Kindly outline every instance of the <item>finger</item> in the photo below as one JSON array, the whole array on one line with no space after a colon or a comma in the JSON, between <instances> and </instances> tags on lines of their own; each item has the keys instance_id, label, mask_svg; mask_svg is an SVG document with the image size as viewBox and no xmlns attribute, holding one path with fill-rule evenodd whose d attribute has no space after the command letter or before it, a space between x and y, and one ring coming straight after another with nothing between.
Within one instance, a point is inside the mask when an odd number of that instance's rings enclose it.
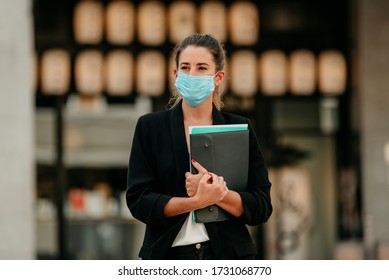
<instances>
[{"instance_id":1,"label":"finger","mask_svg":"<svg viewBox=\"0 0 389 280\"><path fill-rule=\"evenodd\" d=\"M199 173L206 173L208 172L207 169L206 169L199 163L194 159L192 159L192 165L196 168Z\"/></svg>"},{"instance_id":2,"label":"finger","mask_svg":"<svg viewBox=\"0 0 389 280\"><path fill-rule=\"evenodd\" d=\"M185 175L186 180L190 175L193 175L189 172L186 172Z\"/></svg>"},{"instance_id":3,"label":"finger","mask_svg":"<svg viewBox=\"0 0 389 280\"><path fill-rule=\"evenodd\" d=\"M213 182L210 182L210 179L213 179L212 175L208 173L205 173L202 177L200 181L200 183L206 183L210 184Z\"/></svg>"},{"instance_id":4,"label":"finger","mask_svg":"<svg viewBox=\"0 0 389 280\"><path fill-rule=\"evenodd\" d=\"M214 181L212 175L207 181L207 183L212 184ZM211 175L211 174L210 173L210 175Z\"/></svg>"},{"instance_id":5,"label":"finger","mask_svg":"<svg viewBox=\"0 0 389 280\"><path fill-rule=\"evenodd\" d=\"M211 179L212 183L219 184L223 181L220 181L220 177L217 175L213 173L209 172L209 173L212 177Z\"/></svg>"}]
</instances>

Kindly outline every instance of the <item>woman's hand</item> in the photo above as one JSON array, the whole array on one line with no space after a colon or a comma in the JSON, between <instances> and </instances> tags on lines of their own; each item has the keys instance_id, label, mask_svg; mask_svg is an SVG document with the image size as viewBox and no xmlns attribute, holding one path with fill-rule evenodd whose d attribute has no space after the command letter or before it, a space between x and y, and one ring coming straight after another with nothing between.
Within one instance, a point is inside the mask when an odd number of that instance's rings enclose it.
<instances>
[{"instance_id":1,"label":"woman's hand","mask_svg":"<svg viewBox=\"0 0 389 280\"><path fill-rule=\"evenodd\" d=\"M192 164L196 169L198 172L198 174L191 174L190 172L186 172L185 175L186 180L185 185L187 193L189 197L193 197L197 192L198 186L201 179L204 175L208 173L208 171L199 163L194 159L192 159Z\"/></svg>"},{"instance_id":2,"label":"woman's hand","mask_svg":"<svg viewBox=\"0 0 389 280\"><path fill-rule=\"evenodd\" d=\"M214 204L221 202L226 196L228 192L228 189L225 182L223 177L217 175L212 173L205 173L202 177L199 183L197 191L194 197L198 202L201 208Z\"/></svg>"},{"instance_id":3,"label":"woman's hand","mask_svg":"<svg viewBox=\"0 0 389 280\"><path fill-rule=\"evenodd\" d=\"M181 214L206 207L210 205L216 204L228 212L237 217L239 217L243 212L242 201L239 194L229 190L223 177L209 172L199 163L193 160L192 163L199 173L194 175L188 172L185 174L186 180L186 188L189 198L183 197L172 197L166 205L164 209L164 215L167 217L175 216Z\"/></svg>"},{"instance_id":4,"label":"woman's hand","mask_svg":"<svg viewBox=\"0 0 389 280\"><path fill-rule=\"evenodd\" d=\"M223 203L224 198L228 196L229 191L223 178L212 173L207 173L202 175L198 183L195 187L196 190L194 195L190 197L174 197L169 200L165 206L164 210L164 214L166 217L170 217L178 215L206 207L207 206L219 203Z\"/></svg>"}]
</instances>

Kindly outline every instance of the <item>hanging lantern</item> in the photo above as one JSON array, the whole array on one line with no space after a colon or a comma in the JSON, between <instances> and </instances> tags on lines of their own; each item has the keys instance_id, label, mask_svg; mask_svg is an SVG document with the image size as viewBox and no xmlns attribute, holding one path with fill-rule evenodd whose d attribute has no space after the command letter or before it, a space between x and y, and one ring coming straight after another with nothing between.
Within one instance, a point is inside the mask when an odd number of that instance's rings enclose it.
<instances>
[{"instance_id":1,"label":"hanging lantern","mask_svg":"<svg viewBox=\"0 0 389 280\"><path fill-rule=\"evenodd\" d=\"M41 71L40 75L41 79L41 90L43 94L50 95L64 95L68 92L70 84L71 70L71 66L70 57L67 51L63 49L51 49L45 51L42 56L41 61Z\"/></svg>"},{"instance_id":2,"label":"hanging lantern","mask_svg":"<svg viewBox=\"0 0 389 280\"><path fill-rule=\"evenodd\" d=\"M103 90L103 55L101 51L97 50L86 50L79 53L76 58L75 63L75 82L76 88L79 94L89 96L94 96L102 94Z\"/></svg>"},{"instance_id":3,"label":"hanging lantern","mask_svg":"<svg viewBox=\"0 0 389 280\"><path fill-rule=\"evenodd\" d=\"M346 61L342 53L336 50L327 50L319 53L319 67L318 71L319 77L319 89L322 94L327 95L339 95L344 93L346 88L347 76L347 72Z\"/></svg>"},{"instance_id":4,"label":"hanging lantern","mask_svg":"<svg viewBox=\"0 0 389 280\"><path fill-rule=\"evenodd\" d=\"M123 50L115 50L108 53L106 57L105 64L105 86L107 94L114 96L123 96L128 95L132 92L133 86L133 57L131 53L127 51Z\"/></svg>"},{"instance_id":5,"label":"hanging lantern","mask_svg":"<svg viewBox=\"0 0 389 280\"><path fill-rule=\"evenodd\" d=\"M123 45L129 44L134 41L135 15L134 6L132 2L126 1L114 1L107 4L106 13L106 29L107 41L112 44Z\"/></svg>"},{"instance_id":6,"label":"hanging lantern","mask_svg":"<svg viewBox=\"0 0 389 280\"><path fill-rule=\"evenodd\" d=\"M194 3L190 1L178 1L170 4L169 11L169 34L171 42L176 43L188 36L196 32L196 8Z\"/></svg>"},{"instance_id":7,"label":"hanging lantern","mask_svg":"<svg viewBox=\"0 0 389 280\"><path fill-rule=\"evenodd\" d=\"M166 69L166 64L165 59L162 53L157 51L145 51L137 57L136 70L136 90L139 95L152 96L160 96L164 93L165 89Z\"/></svg>"},{"instance_id":8,"label":"hanging lantern","mask_svg":"<svg viewBox=\"0 0 389 280\"><path fill-rule=\"evenodd\" d=\"M144 1L139 4L138 9L138 26L137 30L138 38L140 43L146 45L159 45L165 42L166 36L166 10L163 2L159 1Z\"/></svg>"},{"instance_id":9,"label":"hanging lantern","mask_svg":"<svg viewBox=\"0 0 389 280\"><path fill-rule=\"evenodd\" d=\"M237 51L232 54L230 64L231 78L230 89L233 94L238 96L247 97L251 97L255 95L258 90L257 73L257 59L256 55L253 51L247 50L240 50L242 51Z\"/></svg>"},{"instance_id":10,"label":"hanging lantern","mask_svg":"<svg viewBox=\"0 0 389 280\"><path fill-rule=\"evenodd\" d=\"M205 34L210 34L212 35L221 42L225 42L227 38L226 21L226 8L224 3L219 1L206 1L201 4L199 14L199 23L200 33Z\"/></svg>"},{"instance_id":11,"label":"hanging lantern","mask_svg":"<svg viewBox=\"0 0 389 280\"><path fill-rule=\"evenodd\" d=\"M316 61L315 56L312 51L308 50L296 50L290 54L289 63L289 85L291 94L296 95L312 95L316 88Z\"/></svg>"},{"instance_id":12,"label":"hanging lantern","mask_svg":"<svg viewBox=\"0 0 389 280\"><path fill-rule=\"evenodd\" d=\"M73 26L75 39L76 43L83 44L97 44L101 42L103 38L104 20L104 12L102 3L97 1L82 1L77 3L74 10L73 19Z\"/></svg>"},{"instance_id":13,"label":"hanging lantern","mask_svg":"<svg viewBox=\"0 0 389 280\"><path fill-rule=\"evenodd\" d=\"M252 45L258 42L259 36L259 13L256 5L251 2L247 1L237 1L232 4L229 10L229 21L230 39L233 44L238 45Z\"/></svg>"},{"instance_id":14,"label":"hanging lantern","mask_svg":"<svg viewBox=\"0 0 389 280\"><path fill-rule=\"evenodd\" d=\"M259 69L261 86L261 90L264 95L275 96L283 95L286 93L288 84L287 73L287 68L288 62L285 53L279 50L270 50L263 53L260 58L259 63Z\"/></svg>"}]
</instances>

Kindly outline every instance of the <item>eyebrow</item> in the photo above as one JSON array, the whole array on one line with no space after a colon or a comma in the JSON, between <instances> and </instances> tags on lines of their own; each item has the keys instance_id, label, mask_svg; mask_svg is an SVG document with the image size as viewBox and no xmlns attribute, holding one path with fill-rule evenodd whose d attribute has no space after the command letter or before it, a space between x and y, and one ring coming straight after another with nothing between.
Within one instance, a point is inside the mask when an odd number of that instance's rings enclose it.
<instances>
[{"instance_id":1,"label":"eyebrow","mask_svg":"<svg viewBox=\"0 0 389 280\"><path fill-rule=\"evenodd\" d=\"M200 66L209 66L209 64L205 63L198 63L195 65ZM182 62L181 61L180 66L183 65L190 65L190 63L186 62Z\"/></svg>"}]
</instances>

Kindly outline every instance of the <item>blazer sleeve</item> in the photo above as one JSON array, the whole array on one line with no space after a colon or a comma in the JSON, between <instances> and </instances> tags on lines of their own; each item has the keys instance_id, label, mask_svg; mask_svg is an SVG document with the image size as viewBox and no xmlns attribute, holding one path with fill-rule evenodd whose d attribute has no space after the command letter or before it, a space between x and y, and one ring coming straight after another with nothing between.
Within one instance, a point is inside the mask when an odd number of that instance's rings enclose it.
<instances>
[{"instance_id":1,"label":"blazer sleeve","mask_svg":"<svg viewBox=\"0 0 389 280\"><path fill-rule=\"evenodd\" d=\"M155 180L152 156L153 152L150 133L151 129L147 124L147 120L143 115L138 121L135 130L129 159L129 163L127 177L127 182L126 199L127 205L132 215L137 219L147 224L162 223L165 219L164 214L164 208L166 204L171 198L169 195L158 193L156 189L157 184Z\"/></svg>"},{"instance_id":2,"label":"blazer sleeve","mask_svg":"<svg viewBox=\"0 0 389 280\"><path fill-rule=\"evenodd\" d=\"M271 184L268 178L268 174L263 155L261 151L257 137L252 127L251 122L247 119L249 126L249 169L247 190L239 192L240 196L241 196L244 210L244 214L240 218L243 223L250 225L257 225L266 222L270 216L273 210L270 195L270 190Z\"/></svg>"}]
</instances>

